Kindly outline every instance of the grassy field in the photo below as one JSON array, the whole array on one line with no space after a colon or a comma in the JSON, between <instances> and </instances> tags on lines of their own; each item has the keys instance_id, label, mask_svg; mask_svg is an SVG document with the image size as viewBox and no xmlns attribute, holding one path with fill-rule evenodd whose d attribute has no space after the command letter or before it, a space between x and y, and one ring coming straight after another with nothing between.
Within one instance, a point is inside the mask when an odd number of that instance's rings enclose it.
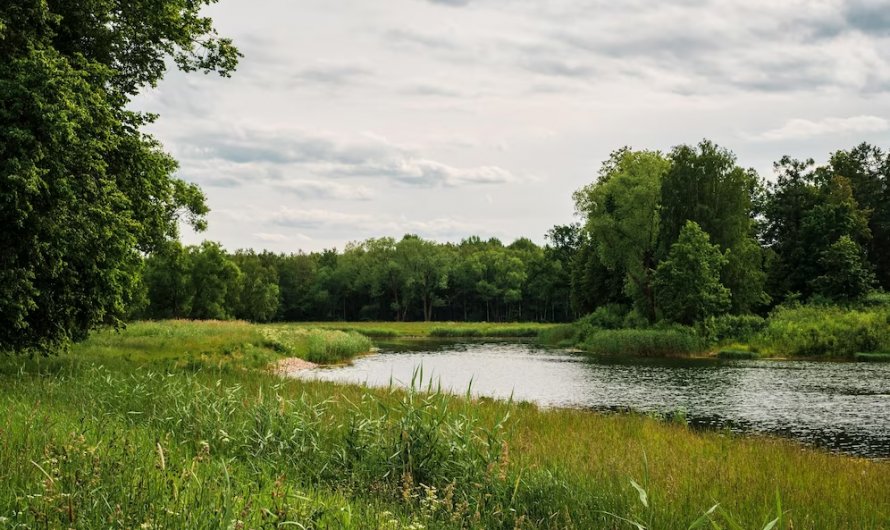
<instances>
[{"instance_id":1,"label":"grassy field","mask_svg":"<svg viewBox=\"0 0 890 530\"><path fill-rule=\"evenodd\" d=\"M139 324L122 333L101 333L63 357L36 360L10 359L0 365L0 528L120 528L493 529L636 528L626 520L654 529L699 527L761 529L780 515L774 528L817 529L890 528L890 465L823 453L778 439L694 432L685 426L638 415L604 415L572 410L541 410L532 405L390 389L370 389L280 378L258 367L286 355L311 353L313 340L345 340L329 330L316 335L306 326L294 333L241 323L175 323Z\"/></svg>"}]
</instances>

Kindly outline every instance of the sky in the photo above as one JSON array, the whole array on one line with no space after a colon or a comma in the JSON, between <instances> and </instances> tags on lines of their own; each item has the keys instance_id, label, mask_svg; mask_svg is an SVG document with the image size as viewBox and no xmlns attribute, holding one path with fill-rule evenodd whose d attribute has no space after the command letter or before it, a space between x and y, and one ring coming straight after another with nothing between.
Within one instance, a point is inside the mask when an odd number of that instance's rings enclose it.
<instances>
[{"instance_id":1,"label":"sky","mask_svg":"<svg viewBox=\"0 0 890 530\"><path fill-rule=\"evenodd\" d=\"M277 252L318 251L366 238L415 234L438 241L458 241L472 235L509 241L525 236L542 245L551 226L575 222L572 192L594 181L602 161L621 146L664 151L707 138L734 152L740 165L772 179L772 164L784 155L823 163L832 152L867 142L890 148L890 3L886 0L618 0L222 0L206 9L221 35L232 38L245 56L231 78L171 71L160 85L138 97L135 107L162 115L149 130L180 163L179 177L202 186L211 209L206 233L183 232L183 242L220 241L227 249L250 248Z\"/></svg>"}]
</instances>

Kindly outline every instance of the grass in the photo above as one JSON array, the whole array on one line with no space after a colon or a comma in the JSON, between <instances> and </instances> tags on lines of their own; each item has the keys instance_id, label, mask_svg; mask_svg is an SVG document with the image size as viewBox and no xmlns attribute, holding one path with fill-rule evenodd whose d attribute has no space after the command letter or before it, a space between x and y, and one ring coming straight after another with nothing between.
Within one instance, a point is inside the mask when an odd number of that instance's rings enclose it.
<instances>
[{"instance_id":1,"label":"grass","mask_svg":"<svg viewBox=\"0 0 890 530\"><path fill-rule=\"evenodd\" d=\"M13 359L0 364L0 528L115 528L498 529L631 528L614 516L641 522L651 529L687 528L719 501L720 505L702 522L725 528L761 528L776 516L776 492L780 492L782 521L773 528L835 529L890 528L890 465L811 450L781 439L694 432L681 423L660 421L637 414L605 415L573 410L542 410L530 404L482 400L414 390L378 389L279 378L264 371L247 369L254 361L245 352L249 343L271 358L310 346L300 333L265 336L266 328L237 324L160 323L134 326L122 334L101 334L67 356L41 360ZM173 353L195 350L208 359L201 367L186 364ZM197 348L202 336L216 342L220 350ZM631 479L646 493L644 504Z\"/></svg>"},{"instance_id":2,"label":"grass","mask_svg":"<svg viewBox=\"0 0 890 530\"><path fill-rule=\"evenodd\" d=\"M719 351L716 356L721 359L734 360L751 360L760 358L760 354L753 351L742 349L727 348Z\"/></svg>"},{"instance_id":3,"label":"grass","mask_svg":"<svg viewBox=\"0 0 890 530\"><path fill-rule=\"evenodd\" d=\"M673 330L647 330L626 329L622 330L605 330L594 333L581 344L582 349L593 352L610 355L630 355L648 357L659 357L688 355L701 352L702 348L701 341L696 337L687 333Z\"/></svg>"},{"instance_id":4,"label":"grass","mask_svg":"<svg viewBox=\"0 0 890 530\"><path fill-rule=\"evenodd\" d=\"M866 362L890 362L890 353L856 353L854 357L857 361Z\"/></svg>"}]
</instances>

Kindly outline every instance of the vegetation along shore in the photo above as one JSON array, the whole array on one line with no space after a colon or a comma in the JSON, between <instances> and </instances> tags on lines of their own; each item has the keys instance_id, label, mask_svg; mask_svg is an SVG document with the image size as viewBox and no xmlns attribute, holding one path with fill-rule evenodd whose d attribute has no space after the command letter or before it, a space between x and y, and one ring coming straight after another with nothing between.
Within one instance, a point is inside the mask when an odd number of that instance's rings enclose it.
<instances>
[{"instance_id":1,"label":"vegetation along shore","mask_svg":"<svg viewBox=\"0 0 890 530\"><path fill-rule=\"evenodd\" d=\"M365 348L358 334L224 322L136 323L123 333L103 332L56 358L7 359L2 368L3 449L0 453L0 527L17 528L268 528L623 528L629 520L649 528L721 527L762 528L778 517L777 528L888 528L890 465L826 453L780 439L692 431L681 421L667 421L636 414L607 415L571 410L541 410L531 404L478 400L415 389L374 389L281 378L263 369L283 356L322 357L331 363Z\"/></svg>"}]
</instances>

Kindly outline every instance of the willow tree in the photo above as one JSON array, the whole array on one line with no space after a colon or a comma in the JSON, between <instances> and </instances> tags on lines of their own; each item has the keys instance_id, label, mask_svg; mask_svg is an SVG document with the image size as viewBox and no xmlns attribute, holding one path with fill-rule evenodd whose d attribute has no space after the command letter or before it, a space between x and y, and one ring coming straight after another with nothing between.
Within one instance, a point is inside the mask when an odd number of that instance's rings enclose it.
<instances>
[{"instance_id":1,"label":"willow tree","mask_svg":"<svg viewBox=\"0 0 890 530\"><path fill-rule=\"evenodd\" d=\"M603 166L598 181L574 193L577 212L586 219L585 229L591 241L595 243L603 263L612 270L625 270L627 275L628 294L633 297L639 308L652 323L656 318L656 303L654 287L654 271L657 266L657 250L660 226L659 208L663 175L670 169L671 163L660 152L646 151L632 151L626 148L613 153Z\"/></svg>"},{"instance_id":2,"label":"willow tree","mask_svg":"<svg viewBox=\"0 0 890 530\"><path fill-rule=\"evenodd\" d=\"M227 77L235 68L239 55L229 40L217 36L210 19L199 15L202 7L216 0L4 0L0 7L0 227L0 352L54 352L103 324L118 324L135 286L142 254L176 237L180 219L201 230L207 210L201 190L174 177L177 164L154 139L139 130L157 117L128 110L128 102L144 88L158 85L170 60L184 71L215 71Z\"/></svg>"}]
</instances>

